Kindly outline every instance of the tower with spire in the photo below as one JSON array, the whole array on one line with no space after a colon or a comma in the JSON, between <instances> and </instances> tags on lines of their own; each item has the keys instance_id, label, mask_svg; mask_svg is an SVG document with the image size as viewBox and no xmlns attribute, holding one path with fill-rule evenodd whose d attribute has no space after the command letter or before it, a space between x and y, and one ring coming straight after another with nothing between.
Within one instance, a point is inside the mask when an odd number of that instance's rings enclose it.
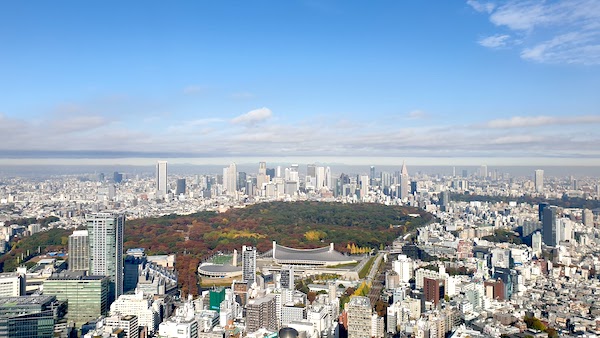
<instances>
[{"instance_id":1,"label":"tower with spire","mask_svg":"<svg viewBox=\"0 0 600 338\"><path fill-rule=\"evenodd\" d=\"M408 173L408 172L405 161L403 161L399 182L399 186L397 190L398 194L398 198L403 199L408 198L408 197L410 193L410 179Z\"/></svg>"}]
</instances>

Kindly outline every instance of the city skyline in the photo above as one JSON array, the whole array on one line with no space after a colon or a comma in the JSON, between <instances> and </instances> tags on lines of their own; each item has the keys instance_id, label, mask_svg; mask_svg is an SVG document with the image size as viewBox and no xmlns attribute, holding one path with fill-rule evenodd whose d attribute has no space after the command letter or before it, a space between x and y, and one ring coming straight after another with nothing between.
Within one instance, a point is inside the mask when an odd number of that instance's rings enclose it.
<instances>
[{"instance_id":1,"label":"city skyline","mask_svg":"<svg viewBox=\"0 0 600 338\"><path fill-rule=\"evenodd\" d=\"M11 33L0 36L3 47L0 88L5 98L0 105L0 164L117 162L150 163L158 159L190 159L200 162L251 162L258 160L309 163L296 158L323 158L342 163L388 164L396 157L415 164L504 164L547 165L567 159L573 165L600 165L599 104L595 89L600 87L599 27L600 3L589 0L536 2L473 1L443 2L382 2L366 6L345 2L179 3L175 6L152 2L140 5L115 3L5 4L0 14L0 30Z\"/></svg>"}]
</instances>

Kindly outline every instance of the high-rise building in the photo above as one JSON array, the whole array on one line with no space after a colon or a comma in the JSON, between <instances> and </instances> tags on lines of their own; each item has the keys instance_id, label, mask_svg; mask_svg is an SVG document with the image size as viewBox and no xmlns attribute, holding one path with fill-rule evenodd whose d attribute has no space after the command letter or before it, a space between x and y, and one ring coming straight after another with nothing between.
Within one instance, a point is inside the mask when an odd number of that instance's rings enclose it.
<instances>
[{"instance_id":1,"label":"high-rise building","mask_svg":"<svg viewBox=\"0 0 600 338\"><path fill-rule=\"evenodd\" d=\"M427 278L423 279L424 284L423 289L423 293L425 300L431 302L437 306L442 298L443 299L445 291L444 288L444 279Z\"/></svg>"},{"instance_id":2,"label":"high-rise building","mask_svg":"<svg viewBox=\"0 0 600 338\"><path fill-rule=\"evenodd\" d=\"M479 176L484 179L486 179L488 175L488 169L487 165L481 165L480 168L479 172Z\"/></svg>"},{"instance_id":3,"label":"high-rise building","mask_svg":"<svg viewBox=\"0 0 600 338\"><path fill-rule=\"evenodd\" d=\"M293 290L295 286L294 273L294 271L293 266L289 266L281 269L280 282L280 284L282 289L286 289Z\"/></svg>"},{"instance_id":4,"label":"high-rise building","mask_svg":"<svg viewBox=\"0 0 600 338\"><path fill-rule=\"evenodd\" d=\"M237 168L235 163L231 163L229 166L223 169L223 187L225 190L227 195L231 196L235 196L237 191L237 179L238 181L237 172Z\"/></svg>"},{"instance_id":5,"label":"high-rise building","mask_svg":"<svg viewBox=\"0 0 600 338\"><path fill-rule=\"evenodd\" d=\"M362 199L366 197L368 193L369 189L369 176L365 175L361 175L359 185L360 183L360 196L358 196Z\"/></svg>"},{"instance_id":6,"label":"high-rise building","mask_svg":"<svg viewBox=\"0 0 600 338\"><path fill-rule=\"evenodd\" d=\"M543 242L548 246L554 246L558 245L558 239L559 233L558 233L557 210L557 206L548 206L543 209L542 220L542 228Z\"/></svg>"},{"instance_id":7,"label":"high-rise building","mask_svg":"<svg viewBox=\"0 0 600 338\"><path fill-rule=\"evenodd\" d=\"M315 178L316 178L315 190L318 191L325 187L325 168L320 166L316 168L316 174Z\"/></svg>"},{"instance_id":8,"label":"high-rise building","mask_svg":"<svg viewBox=\"0 0 600 338\"><path fill-rule=\"evenodd\" d=\"M409 283L410 279L414 277L414 265L413 261L404 254L400 254L397 260L393 262L393 270L398 274L399 278L399 282L404 283Z\"/></svg>"},{"instance_id":9,"label":"high-rise building","mask_svg":"<svg viewBox=\"0 0 600 338\"><path fill-rule=\"evenodd\" d=\"M105 212L86 215L86 222L88 230L90 249L89 253L90 258L89 275L95 275L108 276L110 281L109 299L109 303L113 301L123 293L123 241L125 217L123 214Z\"/></svg>"},{"instance_id":10,"label":"high-rise building","mask_svg":"<svg viewBox=\"0 0 600 338\"><path fill-rule=\"evenodd\" d=\"M315 177L316 177L316 164L308 164L307 167L307 172L306 176Z\"/></svg>"},{"instance_id":11,"label":"high-rise building","mask_svg":"<svg viewBox=\"0 0 600 338\"><path fill-rule=\"evenodd\" d=\"M247 332L254 332L262 328L272 331L278 331L278 324L276 304L276 296L272 294L269 294L261 298L253 299L249 300L246 306L246 326Z\"/></svg>"},{"instance_id":12,"label":"high-rise building","mask_svg":"<svg viewBox=\"0 0 600 338\"><path fill-rule=\"evenodd\" d=\"M397 195L399 199L404 199L408 197L410 193L410 180L405 162L403 162L402 168L400 173L399 182L399 186L397 191Z\"/></svg>"},{"instance_id":13,"label":"high-rise building","mask_svg":"<svg viewBox=\"0 0 600 338\"><path fill-rule=\"evenodd\" d=\"M544 177L544 170L538 169L539 170L535 170L535 175L534 179L535 191L539 193L543 192L544 188L544 181L543 183Z\"/></svg>"},{"instance_id":14,"label":"high-rise building","mask_svg":"<svg viewBox=\"0 0 600 338\"><path fill-rule=\"evenodd\" d=\"M360 296L352 296L346 305L348 338L360 338L371 337L371 320L372 310L369 298Z\"/></svg>"},{"instance_id":15,"label":"high-rise building","mask_svg":"<svg viewBox=\"0 0 600 338\"><path fill-rule=\"evenodd\" d=\"M371 181L375 180L375 166L370 166L370 170L369 177ZM374 184L372 181L371 184Z\"/></svg>"},{"instance_id":16,"label":"high-rise building","mask_svg":"<svg viewBox=\"0 0 600 338\"><path fill-rule=\"evenodd\" d=\"M168 191L168 184L167 179L168 175L167 168L167 161L158 161L157 165L156 166L156 188L158 193L159 191L159 194L166 195Z\"/></svg>"},{"instance_id":17,"label":"high-rise building","mask_svg":"<svg viewBox=\"0 0 600 338\"><path fill-rule=\"evenodd\" d=\"M583 224L587 227L592 227L594 224L594 216L592 210L588 209L584 209L582 215L582 220Z\"/></svg>"},{"instance_id":18,"label":"high-rise building","mask_svg":"<svg viewBox=\"0 0 600 338\"><path fill-rule=\"evenodd\" d=\"M176 195L186 194L186 179L184 178L179 178L181 179L177 179L176 190Z\"/></svg>"},{"instance_id":19,"label":"high-rise building","mask_svg":"<svg viewBox=\"0 0 600 338\"><path fill-rule=\"evenodd\" d=\"M541 232L537 231L532 235L532 249L533 253L537 258L541 258L542 250L542 236Z\"/></svg>"},{"instance_id":20,"label":"high-rise building","mask_svg":"<svg viewBox=\"0 0 600 338\"><path fill-rule=\"evenodd\" d=\"M256 278L256 249L251 246L242 246L242 277L243 281L247 283L250 286L255 282Z\"/></svg>"},{"instance_id":21,"label":"high-rise building","mask_svg":"<svg viewBox=\"0 0 600 338\"><path fill-rule=\"evenodd\" d=\"M88 271L89 269L90 256L89 253L89 239L87 230L76 230L69 236L68 243L68 252L69 256L68 263L70 271Z\"/></svg>"},{"instance_id":22,"label":"high-rise building","mask_svg":"<svg viewBox=\"0 0 600 338\"><path fill-rule=\"evenodd\" d=\"M267 174L267 171L266 162L259 162L259 166L258 173L256 179L256 185L259 191L263 189L263 184L269 183L270 179Z\"/></svg>"}]
</instances>

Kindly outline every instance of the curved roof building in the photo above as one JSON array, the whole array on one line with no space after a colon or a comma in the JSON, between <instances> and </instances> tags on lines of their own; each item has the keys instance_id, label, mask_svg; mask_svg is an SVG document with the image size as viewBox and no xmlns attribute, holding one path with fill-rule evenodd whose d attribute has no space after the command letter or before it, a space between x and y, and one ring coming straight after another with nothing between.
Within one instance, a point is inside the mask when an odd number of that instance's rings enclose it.
<instances>
[{"instance_id":1,"label":"curved roof building","mask_svg":"<svg viewBox=\"0 0 600 338\"><path fill-rule=\"evenodd\" d=\"M202 276L213 278L230 278L240 276L242 275L242 267L233 266L228 264L224 264L202 263L198 268L198 273Z\"/></svg>"},{"instance_id":2,"label":"curved roof building","mask_svg":"<svg viewBox=\"0 0 600 338\"><path fill-rule=\"evenodd\" d=\"M299 249L291 248L279 245L275 241L273 242L272 257L276 264L299 265L330 266L343 264L356 263L356 261L352 258L334 250L334 245L332 242L329 246L315 249Z\"/></svg>"}]
</instances>

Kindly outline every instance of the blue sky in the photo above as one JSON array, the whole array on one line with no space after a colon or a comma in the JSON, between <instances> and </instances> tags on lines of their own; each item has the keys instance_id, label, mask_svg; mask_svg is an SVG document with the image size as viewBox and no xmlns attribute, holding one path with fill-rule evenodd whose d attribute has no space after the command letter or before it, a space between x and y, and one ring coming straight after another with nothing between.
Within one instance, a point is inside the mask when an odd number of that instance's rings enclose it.
<instances>
[{"instance_id":1,"label":"blue sky","mask_svg":"<svg viewBox=\"0 0 600 338\"><path fill-rule=\"evenodd\" d=\"M386 158L459 159L478 163L484 158L527 164L534 160L550 162L559 157L574 163L600 165L600 0L539 1L402 1L181 1L168 3L163 1L59 1L1 2L0 14L0 163L26 157L95 158L131 157L153 159L159 157L248 159L253 158L318 158L357 163L364 159L373 164Z\"/></svg>"}]
</instances>

